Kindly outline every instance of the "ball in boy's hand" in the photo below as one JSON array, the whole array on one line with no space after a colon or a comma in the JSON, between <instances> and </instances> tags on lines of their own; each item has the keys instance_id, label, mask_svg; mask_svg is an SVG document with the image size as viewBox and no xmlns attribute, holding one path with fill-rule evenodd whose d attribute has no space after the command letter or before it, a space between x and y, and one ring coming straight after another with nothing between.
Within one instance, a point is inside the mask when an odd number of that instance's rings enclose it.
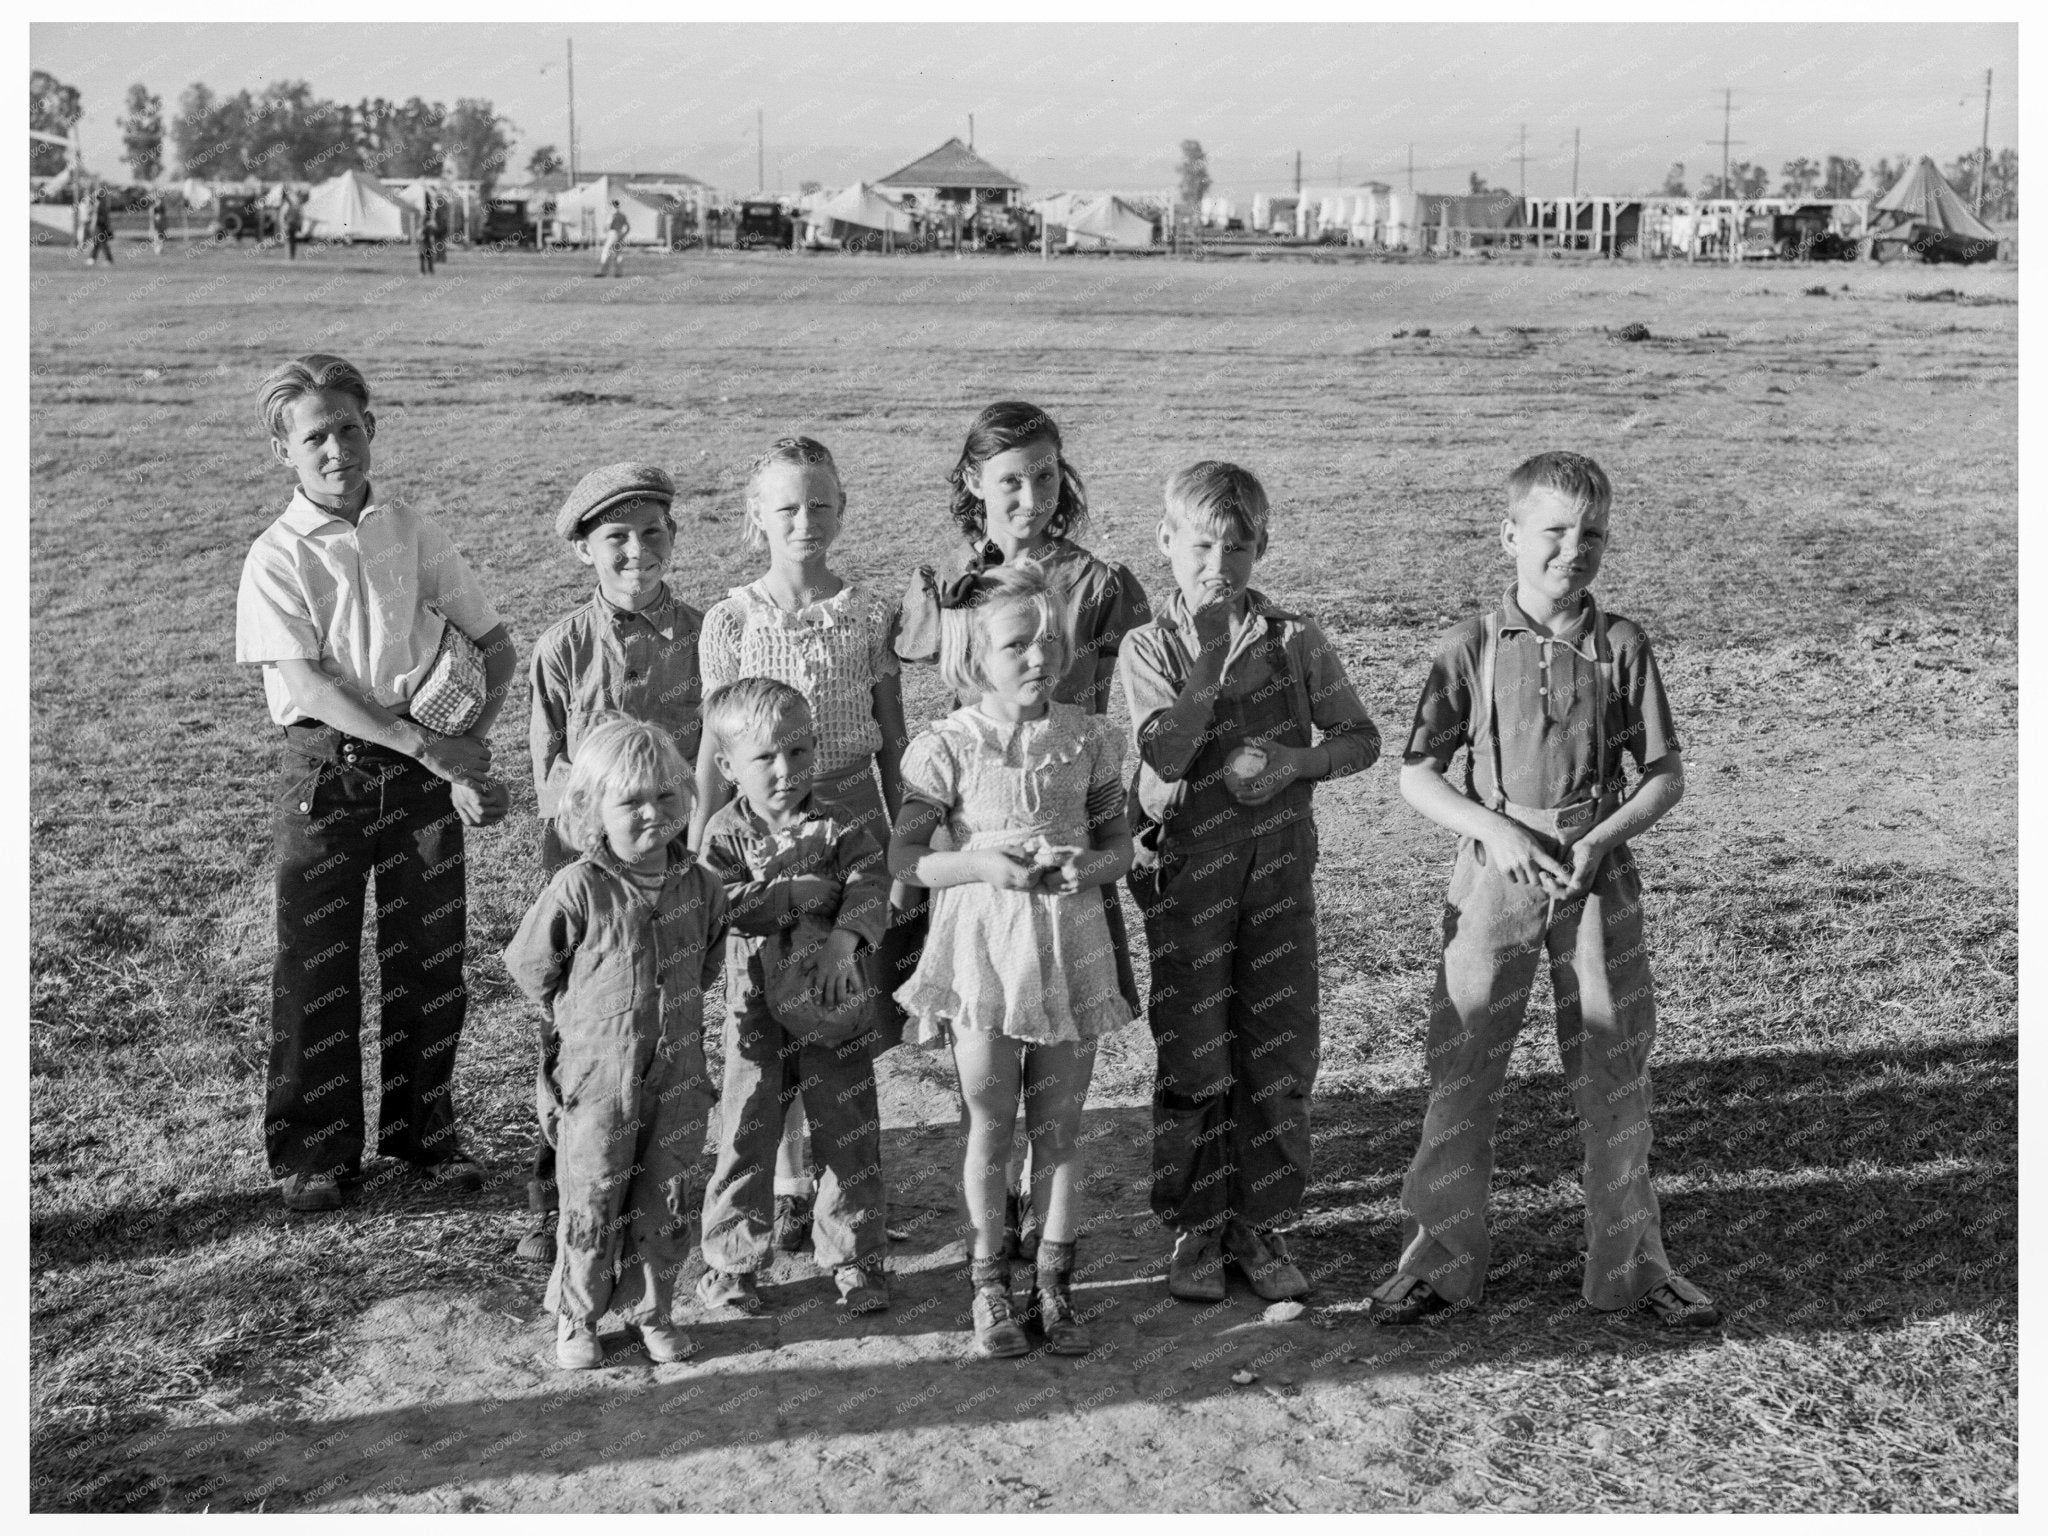
<instances>
[{"instance_id":1,"label":"ball in boy's hand","mask_svg":"<svg viewBox=\"0 0 2048 1536\"><path fill-rule=\"evenodd\" d=\"M1226 771L1241 789L1249 789L1257 778L1264 773L1270 760L1269 752L1261 745L1256 743L1246 743L1237 748L1226 761Z\"/></svg>"}]
</instances>

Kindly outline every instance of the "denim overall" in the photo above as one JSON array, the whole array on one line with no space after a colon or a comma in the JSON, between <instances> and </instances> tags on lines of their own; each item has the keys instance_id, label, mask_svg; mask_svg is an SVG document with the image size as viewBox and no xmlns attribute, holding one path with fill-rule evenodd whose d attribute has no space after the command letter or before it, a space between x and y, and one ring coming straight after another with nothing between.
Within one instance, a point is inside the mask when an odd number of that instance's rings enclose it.
<instances>
[{"instance_id":1,"label":"denim overall","mask_svg":"<svg viewBox=\"0 0 2048 1536\"><path fill-rule=\"evenodd\" d=\"M1446 1301L1480 1300L1490 1253L1485 1210L1494 1160L1493 1139L1513 1044L1521 1029L1539 957L1548 954L1563 1071L1581 1126L1586 1247L1582 1295L1596 1309L1629 1307L1670 1275L1648 1165L1651 1093L1647 1064L1655 1033L1655 1006L1636 866L1626 845L1606 855L1587 894L1561 903L1536 886L1512 883L1491 866L1482 843L1460 842L1443 921L1444 941L1427 1034L1428 1104L1418 1149L1401 1192L1410 1227L1398 1272L1375 1294L1396 1302L1420 1279ZM1473 758L1485 748L1492 772L1485 804L1534 831L1549 852L1569 865L1569 848L1620 805L1621 782L1609 777L1609 708L1619 689L1605 619L1594 604L1590 617L1597 683L1595 782L1578 801L1550 809L1520 806L1504 798L1494 676L1502 612L1489 614L1475 692Z\"/></svg>"},{"instance_id":2,"label":"denim overall","mask_svg":"<svg viewBox=\"0 0 2048 1536\"><path fill-rule=\"evenodd\" d=\"M1130 880L1145 922L1151 957L1151 1024L1159 1057L1154 1112L1152 1210L1174 1228L1212 1230L1233 1217L1261 1229L1286 1218L1306 1190L1310 1160L1309 1097L1319 1060L1319 1000L1313 870L1317 849L1310 784L1297 781L1266 805L1241 805L1224 785L1224 766L1238 746L1255 739L1304 749L1311 744L1306 683L1276 629L1258 643L1275 673L1250 693L1225 684L1216 701L1209 739L1188 769L1182 795L1161 830L1159 867Z\"/></svg>"}]
</instances>

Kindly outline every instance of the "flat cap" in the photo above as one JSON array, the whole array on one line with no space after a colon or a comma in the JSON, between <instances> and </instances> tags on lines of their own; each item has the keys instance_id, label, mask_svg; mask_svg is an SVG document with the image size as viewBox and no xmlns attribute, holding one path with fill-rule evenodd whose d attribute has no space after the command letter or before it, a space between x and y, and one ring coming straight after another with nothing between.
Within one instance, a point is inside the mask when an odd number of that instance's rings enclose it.
<instances>
[{"instance_id":1,"label":"flat cap","mask_svg":"<svg viewBox=\"0 0 2048 1536\"><path fill-rule=\"evenodd\" d=\"M671 475L656 465L623 461L591 471L573 488L555 516L556 533L566 540L574 540L583 524L606 510L638 499L658 502L665 510L671 506L676 492Z\"/></svg>"}]
</instances>

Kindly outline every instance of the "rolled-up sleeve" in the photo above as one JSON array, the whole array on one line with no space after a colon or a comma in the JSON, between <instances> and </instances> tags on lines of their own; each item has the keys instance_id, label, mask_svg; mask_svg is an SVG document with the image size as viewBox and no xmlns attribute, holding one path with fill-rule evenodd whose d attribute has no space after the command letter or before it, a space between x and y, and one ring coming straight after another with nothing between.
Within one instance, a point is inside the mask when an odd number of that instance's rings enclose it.
<instances>
[{"instance_id":1,"label":"rolled-up sleeve","mask_svg":"<svg viewBox=\"0 0 2048 1536\"><path fill-rule=\"evenodd\" d=\"M1164 782L1181 780L1209 738L1215 697L1210 697L1198 723L1184 720L1177 724L1173 709L1181 695L1186 672L1171 658L1172 643L1157 622L1137 629L1126 638L1119 654L1118 667L1131 717L1133 737L1141 763Z\"/></svg>"},{"instance_id":2,"label":"rolled-up sleeve","mask_svg":"<svg viewBox=\"0 0 2048 1536\"><path fill-rule=\"evenodd\" d=\"M1327 637L1312 620L1303 619L1299 643L1309 695L1310 715L1329 757L1329 777L1334 778L1358 772L1374 763L1380 755L1380 736Z\"/></svg>"}]
</instances>

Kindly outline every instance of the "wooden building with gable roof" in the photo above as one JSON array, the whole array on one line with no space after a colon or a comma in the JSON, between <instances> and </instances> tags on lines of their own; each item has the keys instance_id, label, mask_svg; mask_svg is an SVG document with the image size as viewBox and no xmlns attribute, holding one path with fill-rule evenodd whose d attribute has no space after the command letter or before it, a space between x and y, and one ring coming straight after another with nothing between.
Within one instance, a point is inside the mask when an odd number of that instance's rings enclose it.
<instances>
[{"instance_id":1,"label":"wooden building with gable roof","mask_svg":"<svg viewBox=\"0 0 2048 1536\"><path fill-rule=\"evenodd\" d=\"M1022 184L980 157L955 135L933 151L888 176L880 178L872 185L907 206L923 211L952 211L970 213L988 205L1009 208L1021 205Z\"/></svg>"}]
</instances>

